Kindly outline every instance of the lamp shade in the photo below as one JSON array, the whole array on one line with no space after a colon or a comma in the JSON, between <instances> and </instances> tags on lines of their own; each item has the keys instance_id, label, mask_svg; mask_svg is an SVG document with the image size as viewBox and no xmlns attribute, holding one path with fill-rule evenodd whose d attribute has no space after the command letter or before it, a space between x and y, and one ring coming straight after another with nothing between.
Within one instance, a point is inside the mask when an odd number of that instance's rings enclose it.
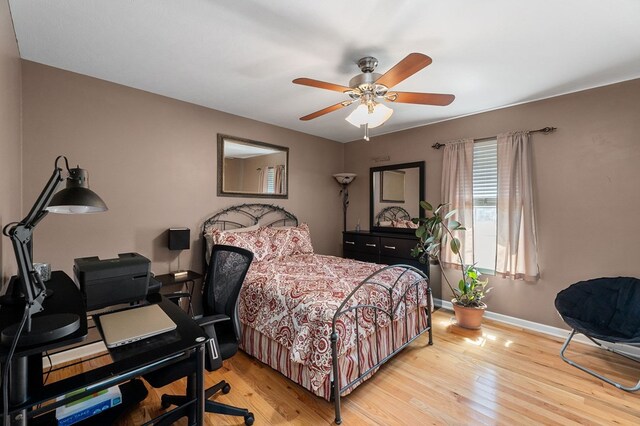
<instances>
[{"instance_id":1,"label":"lamp shade","mask_svg":"<svg viewBox=\"0 0 640 426\"><path fill-rule=\"evenodd\" d=\"M344 185L349 185L355 179L357 175L353 173L340 173L338 174L334 174L333 176L339 184Z\"/></svg>"},{"instance_id":2,"label":"lamp shade","mask_svg":"<svg viewBox=\"0 0 640 426\"><path fill-rule=\"evenodd\" d=\"M368 108L367 108L366 104L362 103L355 108L352 112L344 119L354 126L359 127L367 123Z\"/></svg>"},{"instance_id":3,"label":"lamp shade","mask_svg":"<svg viewBox=\"0 0 640 426\"><path fill-rule=\"evenodd\" d=\"M169 228L168 233L168 248L171 250L186 250L190 248L190 228Z\"/></svg>"},{"instance_id":4,"label":"lamp shade","mask_svg":"<svg viewBox=\"0 0 640 426\"><path fill-rule=\"evenodd\" d=\"M88 173L83 169L79 168L69 169L69 176L66 181L66 188L60 191L55 194L46 208L48 212L63 214L74 214L95 213L109 210L105 203L96 193L89 189L88 180Z\"/></svg>"},{"instance_id":5,"label":"lamp shade","mask_svg":"<svg viewBox=\"0 0 640 426\"><path fill-rule=\"evenodd\" d=\"M346 117L346 121L357 127L367 124L369 128L374 128L380 126L390 118L393 113L393 110L385 105L379 103L375 105L373 112L369 113L367 105L362 103Z\"/></svg>"}]
</instances>

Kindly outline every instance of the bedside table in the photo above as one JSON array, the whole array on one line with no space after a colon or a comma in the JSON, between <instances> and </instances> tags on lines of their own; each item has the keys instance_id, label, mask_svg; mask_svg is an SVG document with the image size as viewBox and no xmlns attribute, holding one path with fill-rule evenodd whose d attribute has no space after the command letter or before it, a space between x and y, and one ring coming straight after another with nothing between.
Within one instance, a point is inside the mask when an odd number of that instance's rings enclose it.
<instances>
[{"instance_id":1,"label":"bedside table","mask_svg":"<svg viewBox=\"0 0 640 426\"><path fill-rule=\"evenodd\" d=\"M193 316L194 313L191 301L192 299L196 281L204 277L199 273L194 271L188 270L186 276L176 277L171 273L159 275L156 275L155 278L162 283L162 287L161 292L163 288L164 289L183 284L187 287L187 291L189 294L189 301L188 312ZM170 291L169 294L178 291ZM189 284L192 286L189 289Z\"/></svg>"}]
</instances>

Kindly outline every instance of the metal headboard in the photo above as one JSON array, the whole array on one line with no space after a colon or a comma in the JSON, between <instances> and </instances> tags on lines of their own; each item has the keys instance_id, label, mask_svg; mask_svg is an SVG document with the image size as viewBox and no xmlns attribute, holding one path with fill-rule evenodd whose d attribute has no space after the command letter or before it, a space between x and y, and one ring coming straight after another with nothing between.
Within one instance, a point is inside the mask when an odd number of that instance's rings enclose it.
<instances>
[{"instance_id":1,"label":"metal headboard","mask_svg":"<svg viewBox=\"0 0 640 426\"><path fill-rule=\"evenodd\" d=\"M203 225L202 231L213 228L225 230L244 228L258 224L262 226L298 226L298 220L296 216L281 207L269 204L252 203L254 204L244 204L232 206L221 211L206 220Z\"/></svg>"},{"instance_id":2,"label":"metal headboard","mask_svg":"<svg viewBox=\"0 0 640 426\"><path fill-rule=\"evenodd\" d=\"M403 208L398 206L392 206L382 209L376 216L375 223L379 226L380 222L396 220L411 220L409 212Z\"/></svg>"}]
</instances>

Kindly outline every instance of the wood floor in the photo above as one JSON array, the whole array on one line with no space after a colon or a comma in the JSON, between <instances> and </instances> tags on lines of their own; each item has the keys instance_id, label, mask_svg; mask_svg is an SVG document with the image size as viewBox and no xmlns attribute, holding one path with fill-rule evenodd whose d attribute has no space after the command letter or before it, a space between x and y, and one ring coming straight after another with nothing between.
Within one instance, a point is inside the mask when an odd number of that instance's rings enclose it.
<instances>
[{"instance_id":1,"label":"wood floor","mask_svg":"<svg viewBox=\"0 0 640 426\"><path fill-rule=\"evenodd\" d=\"M561 344L560 340L486 320L481 331L464 330L454 325L451 312L440 310L433 314L434 346L427 346L424 338L419 339L388 363L372 378L343 399L343 425L503 424L507 425L550 424L572 425L603 424L640 424L640 393L630 395L594 378L563 362L558 355ZM207 387L224 378L232 384L232 392L215 398L229 404L249 408L255 415L256 425L318 425L333 424L334 413L332 404L315 396L268 367L240 352L215 373L209 373L205 383ZM593 347L573 343L568 356L622 380L627 384L635 383L640 376L638 365ZM126 418L121 420L121 425L137 425L159 414L159 396L163 393L182 393L185 383L177 383L160 390L149 387L149 397ZM206 414L207 425L241 425L244 421L240 418ZM51 380L77 372L77 366L51 374ZM104 362L98 359L90 362L89 367Z\"/></svg>"}]
</instances>

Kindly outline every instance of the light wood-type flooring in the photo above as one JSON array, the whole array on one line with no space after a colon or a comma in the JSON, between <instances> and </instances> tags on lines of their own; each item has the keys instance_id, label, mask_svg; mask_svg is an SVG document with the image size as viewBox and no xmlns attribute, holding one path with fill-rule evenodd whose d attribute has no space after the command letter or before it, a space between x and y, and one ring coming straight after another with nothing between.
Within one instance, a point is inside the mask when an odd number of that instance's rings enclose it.
<instances>
[{"instance_id":1,"label":"light wood-type flooring","mask_svg":"<svg viewBox=\"0 0 640 426\"><path fill-rule=\"evenodd\" d=\"M420 338L389 362L373 377L343 399L343 425L503 424L508 425L553 424L569 425L606 424L640 424L640 393L629 394L596 379L563 362L558 355L561 345L561 340L487 320L480 331L463 330L455 325L450 311L440 310L433 314L434 346L426 346L426 338ZM315 396L265 365L241 352L226 362L223 368L207 376L205 386L210 386L223 378L233 386L230 394L214 397L221 401L250 409L255 415L255 425L333 425L334 413L333 404ZM640 379L640 365L586 345L575 343L567 355L631 384ZM119 423L123 425L138 425L160 413L159 396L163 393L183 393L185 382L178 382L160 390L149 387L149 397ZM48 380L54 380L107 361L107 356L54 372ZM206 425L244 424L242 418L206 414Z\"/></svg>"}]
</instances>

